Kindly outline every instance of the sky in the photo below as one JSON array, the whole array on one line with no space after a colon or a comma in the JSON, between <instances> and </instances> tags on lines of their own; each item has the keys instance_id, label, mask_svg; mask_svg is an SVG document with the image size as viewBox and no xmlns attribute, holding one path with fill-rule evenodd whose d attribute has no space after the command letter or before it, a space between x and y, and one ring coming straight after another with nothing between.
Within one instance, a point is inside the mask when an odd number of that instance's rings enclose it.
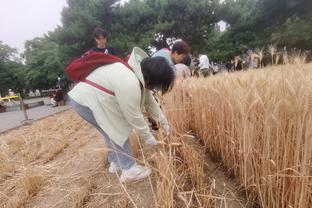
<instances>
[{"instance_id":1,"label":"sky","mask_svg":"<svg viewBox=\"0 0 312 208\"><path fill-rule=\"evenodd\" d=\"M61 25L61 12L63 8L67 5L65 0L0 0L0 40L7 44L11 47L16 48L21 52L25 51L24 50L24 43L26 40L30 40L36 37L41 37L49 31L53 31L57 26L57 25Z\"/></svg>"},{"instance_id":2,"label":"sky","mask_svg":"<svg viewBox=\"0 0 312 208\"><path fill-rule=\"evenodd\" d=\"M49 31L53 31L57 26L57 25L61 25L61 12L63 7L67 6L66 0L0 0L0 40L9 45L10 47L17 48L21 54L24 50L24 44L26 40L30 40L36 37L41 37ZM219 23L222 32L225 28L225 22ZM122 0L123 3L128 0Z\"/></svg>"}]
</instances>

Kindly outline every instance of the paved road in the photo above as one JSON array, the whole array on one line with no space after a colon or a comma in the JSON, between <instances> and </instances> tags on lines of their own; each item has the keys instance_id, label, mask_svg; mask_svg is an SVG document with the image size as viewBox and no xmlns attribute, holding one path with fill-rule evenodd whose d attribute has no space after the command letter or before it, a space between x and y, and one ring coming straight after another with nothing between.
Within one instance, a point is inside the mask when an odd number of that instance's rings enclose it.
<instances>
[{"instance_id":1,"label":"paved road","mask_svg":"<svg viewBox=\"0 0 312 208\"><path fill-rule=\"evenodd\" d=\"M50 99L49 97L41 97L37 98L25 99L24 102L26 104L34 103L40 101L44 101L44 104L47 105L51 104ZM20 104L20 100L18 98L15 102L14 100L15 104L11 102L5 101L4 103L7 107L11 108L9 107L15 107L15 106Z\"/></svg>"},{"instance_id":2,"label":"paved road","mask_svg":"<svg viewBox=\"0 0 312 208\"><path fill-rule=\"evenodd\" d=\"M8 112L0 113L0 132L2 132L22 125L22 121L26 119L25 118L24 115L22 111L11 111L13 112ZM72 108L68 105L56 107L47 106L45 105L46 106L35 107L27 110L28 118L36 120L42 118L49 116L54 114Z\"/></svg>"}]
</instances>

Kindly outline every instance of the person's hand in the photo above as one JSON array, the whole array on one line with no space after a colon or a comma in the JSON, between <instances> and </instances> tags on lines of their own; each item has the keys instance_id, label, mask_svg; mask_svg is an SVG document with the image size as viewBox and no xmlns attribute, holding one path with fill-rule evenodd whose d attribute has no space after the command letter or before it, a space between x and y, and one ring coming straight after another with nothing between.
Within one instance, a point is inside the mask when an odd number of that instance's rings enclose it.
<instances>
[{"instance_id":1,"label":"person's hand","mask_svg":"<svg viewBox=\"0 0 312 208\"><path fill-rule=\"evenodd\" d=\"M171 129L169 124L166 124L162 126L163 129L166 136L168 136L170 133Z\"/></svg>"},{"instance_id":2,"label":"person's hand","mask_svg":"<svg viewBox=\"0 0 312 208\"><path fill-rule=\"evenodd\" d=\"M150 146L154 146L157 145L157 141L154 136L151 136L150 138L145 141L145 144Z\"/></svg>"}]
</instances>

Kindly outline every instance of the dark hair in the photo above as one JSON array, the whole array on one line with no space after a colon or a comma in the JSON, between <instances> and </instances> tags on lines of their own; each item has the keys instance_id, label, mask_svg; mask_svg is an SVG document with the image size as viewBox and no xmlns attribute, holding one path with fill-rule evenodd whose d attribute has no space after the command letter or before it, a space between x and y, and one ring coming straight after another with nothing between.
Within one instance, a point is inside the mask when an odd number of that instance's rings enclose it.
<instances>
[{"instance_id":1,"label":"dark hair","mask_svg":"<svg viewBox=\"0 0 312 208\"><path fill-rule=\"evenodd\" d=\"M141 63L141 67L143 75L145 82L146 88L150 90L159 90L164 94L171 90L174 84L175 77L175 73L174 69L170 66L167 60L163 57L154 57L150 58L145 58Z\"/></svg>"},{"instance_id":2,"label":"dark hair","mask_svg":"<svg viewBox=\"0 0 312 208\"><path fill-rule=\"evenodd\" d=\"M99 38L100 34L101 35L105 38L107 38L108 34L104 29L98 27L94 29L93 34L93 38L97 38L95 39Z\"/></svg>"},{"instance_id":3,"label":"dark hair","mask_svg":"<svg viewBox=\"0 0 312 208\"><path fill-rule=\"evenodd\" d=\"M181 63L185 64L186 66L190 66L192 61L191 58L190 54L189 56L188 54L182 61Z\"/></svg>"},{"instance_id":4,"label":"dark hair","mask_svg":"<svg viewBox=\"0 0 312 208\"><path fill-rule=\"evenodd\" d=\"M173 52L171 53L177 52L179 54L188 54L189 52L189 47L187 43L183 41L176 41L173 45L171 51Z\"/></svg>"}]
</instances>

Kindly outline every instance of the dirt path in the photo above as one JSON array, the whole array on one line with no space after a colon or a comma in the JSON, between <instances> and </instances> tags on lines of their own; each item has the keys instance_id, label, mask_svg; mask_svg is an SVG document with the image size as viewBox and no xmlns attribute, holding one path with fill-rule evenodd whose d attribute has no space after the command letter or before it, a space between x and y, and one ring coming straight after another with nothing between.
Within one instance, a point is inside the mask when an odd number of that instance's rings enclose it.
<instances>
[{"instance_id":1,"label":"dirt path","mask_svg":"<svg viewBox=\"0 0 312 208\"><path fill-rule=\"evenodd\" d=\"M219 201L218 207L240 208L244 207L248 207L248 203L245 196L244 197L243 191L239 185L235 182L234 178L231 178L224 170L221 164L213 161L209 154L205 150L205 149L199 140L194 137L185 137L184 140L188 144L198 153L203 156L204 161L205 165L204 169L205 177L206 182L210 182L212 184L211 186L214 191L215 195L219 196L224 199Z\"/></svg>"},{"instance_id":2,"label":"dirt path","mask_svg":"<svg viewBox=\"0 0 312 208\"><path fill-rule=\"evenodd\" d=\"M97 131L76 115L77 114L70 110L35 122L30 126L24 126L0 135L0 208L35 207L63 208L74 207L139 207L150 208L155 207L156 179L153 174L150 179L123 185L119 183L117 175L108 173L106 161L106 148L101 136ZM246 203L235 190L236 184L228 178L217 165L209 159L200 145L194 141L190 141L191 145L198 151L204 154L206 178L209 182L215 181L215 193L224 198L224 204L219 204L218 207L243 207ZM153 156L148 149L145 155L147 161L151 164L153 163ZM142 160L143 155L139 154L138 159Z\"/></svg>"}]
</instances>

